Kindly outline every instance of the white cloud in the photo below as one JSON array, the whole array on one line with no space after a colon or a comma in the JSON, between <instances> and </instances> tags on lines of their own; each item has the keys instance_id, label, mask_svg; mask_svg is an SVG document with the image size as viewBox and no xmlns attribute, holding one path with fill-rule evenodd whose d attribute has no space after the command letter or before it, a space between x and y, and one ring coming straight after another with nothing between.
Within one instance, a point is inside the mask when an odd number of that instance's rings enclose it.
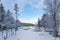
<instances>
[{"instance_id":1,"label":"white cloud","mask_svg":"<svg viewBox=\"0 0 60 40\"><path fill-rule=\"evenodd\" d=\"M1 1L5 4L3 5L9 6L7 5L11 5L11 7L16 3L17 3L21 11L22 10L23 10L26 4L28 4L34 8L35 7L36 8L40 8L42 6L43 2L43 0L3 0Z\"/></svg>"},{"instance_id":2,"label":"white cloud","mask_svg":"<svg viewBox=\"0 0 60 40\"><path fill-rule=\"evenodd\" d=\"M5 9L11 9L13 12L14 4L17 3L18 4L20 13L22 13L26 4L28 4L33 8L41 9L40 8L42 7L43 1L44 0L2 0L2 1L4 5L5 7L6 5ZM7 6L8 6L8 7L7 8Z\"/></svg>"},{"instance_id":3,"label":"white cloud","mask_svg":"<svg viewBox=\"0 0 60 40\"><path fill-rule=\"evenodd\" d=\"M27 3L29 3L33 9L34 8L41 9L39 8L43 7L43 2L45 1L41 0L31 0Z\"/></svg>"},{"instance_id":4,"label":"white cloud","mask_svg":"<svg viewBox=\"0 0 60 40\"><path fill-rule=\"evenodd\" d=\"M25 5L28 4L33 8L41 9L39 8L43 7L42 3L43 5L43 0L2 0L2 1L4 5L6 10L9 9L13 12L15 2L16 3L17 3L19 7L19 9L20 17L22 15ZM36 20L33 16L33 18L28 20L26 19L18 19L21 20L23 22L24 22L36 23L37 22L37 18ZM37 12L37 14L38 14L38 13Z\"/></svg>"}]
</instances>

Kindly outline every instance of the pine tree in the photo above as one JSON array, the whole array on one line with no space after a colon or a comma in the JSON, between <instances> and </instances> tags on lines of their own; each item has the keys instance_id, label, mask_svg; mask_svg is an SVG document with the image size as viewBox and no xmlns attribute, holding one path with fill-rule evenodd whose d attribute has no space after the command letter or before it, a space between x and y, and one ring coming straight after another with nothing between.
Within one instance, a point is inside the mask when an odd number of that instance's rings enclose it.
<instances>
[{"instance_id":1,"label":"pine tree","mask_svg":"<svg viewBox=\"0 0 60 40\"><path fill-rule=\"evenodd\" d=\"M38 17L38 26L40 30L40 25L41 27L40 23L40 19Z\"/></svg>"}]
</instances>

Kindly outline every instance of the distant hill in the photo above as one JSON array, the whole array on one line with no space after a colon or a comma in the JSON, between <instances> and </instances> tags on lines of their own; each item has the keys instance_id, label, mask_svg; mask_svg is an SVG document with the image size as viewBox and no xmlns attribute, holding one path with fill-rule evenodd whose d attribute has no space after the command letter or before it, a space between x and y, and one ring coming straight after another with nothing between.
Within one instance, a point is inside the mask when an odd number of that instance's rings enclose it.
<instances>
[{"instance_id":1,"label":"distant hill","mask_svg":"<svg viewBox=\"0 0 60 40\"><path fill-rule=\"evenodd\" d=\"M35 26L35 24L29 23L21 23L21 26Z\"/></svg>"}]
</instances>

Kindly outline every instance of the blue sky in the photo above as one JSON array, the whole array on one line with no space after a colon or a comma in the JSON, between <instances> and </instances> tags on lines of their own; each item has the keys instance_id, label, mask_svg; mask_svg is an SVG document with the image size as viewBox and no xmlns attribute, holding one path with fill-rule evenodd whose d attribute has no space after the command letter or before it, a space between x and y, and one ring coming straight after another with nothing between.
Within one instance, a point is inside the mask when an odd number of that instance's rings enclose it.
<instances>
[{"instance_id":1,"label":"blue sky","mask_svg":"<svg viewBox=\"0 0 60 40\"><path fill-rule=\"evenodd\" d=\"M23 22L36 23L38 18L42 19L41 18L44 12L43 9L43 0L4 0L0 1L2 2L4 6L6 11L9 9L13 14L14 14L14 9L13 11L14 7L14 4L17 3L19 8L19 13L18 11L19 16L18 19L22 22ZM14 15L14 16L15 16L16 15Z\"/></svg>"}]
</instances>

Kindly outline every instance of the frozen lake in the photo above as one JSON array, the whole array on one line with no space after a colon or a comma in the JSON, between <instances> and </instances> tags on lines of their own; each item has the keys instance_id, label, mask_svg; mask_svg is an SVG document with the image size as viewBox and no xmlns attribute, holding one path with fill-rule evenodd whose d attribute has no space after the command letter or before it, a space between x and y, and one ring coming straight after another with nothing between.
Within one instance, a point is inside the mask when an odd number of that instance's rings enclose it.
<instances>
[{"instance_id":1,"label":"frozen lake","mask_svg":"<svg viewBox=\"0 0 60 40\"><path fill-rule=\"evenodd\" d=\"M17 32L16 31L16 35L12 34L11 36L11 32L7 32L10 34L8 34L8 38L5 40L55 40L54 36L53 38L52 35L51 36L48 32L44 32L44 30L39 31L41 32L36 32L34 31L34 27L28 27L30 28L26 27L22 28L23 27L19 28ZM0 39L3 40L3 37L2 39L0 35ZM59 38L56 39L59 40ZM14 30L13 29L13 31L14 31Z\"/></svg>"}]
</instances>

